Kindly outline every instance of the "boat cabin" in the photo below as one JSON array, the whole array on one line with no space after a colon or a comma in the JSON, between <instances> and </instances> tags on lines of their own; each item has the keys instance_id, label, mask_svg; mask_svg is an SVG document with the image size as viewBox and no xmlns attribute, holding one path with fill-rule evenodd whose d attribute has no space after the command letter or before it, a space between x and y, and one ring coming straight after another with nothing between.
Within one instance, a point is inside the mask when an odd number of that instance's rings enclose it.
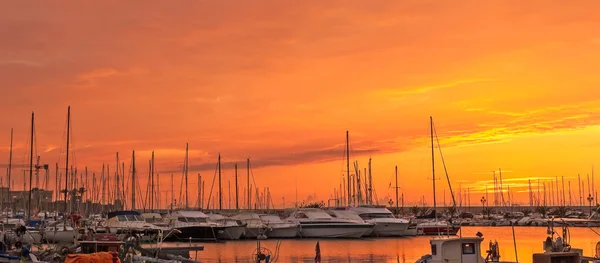
<instances>
[{"instance_id":1,"label":"boat cabin","mask_svg":"<svg viewBox=\"0 0 600 263\"><path fill-rule=\"evenodd\" d=\"M484 259L481 255L481 244L484 238L476 237L465 237L461 238L454 237L450 238L437 238L430 240L431 250L431 263L456 263L460 262L465 263L483 263Z\"/></svg>"}]
</instances>

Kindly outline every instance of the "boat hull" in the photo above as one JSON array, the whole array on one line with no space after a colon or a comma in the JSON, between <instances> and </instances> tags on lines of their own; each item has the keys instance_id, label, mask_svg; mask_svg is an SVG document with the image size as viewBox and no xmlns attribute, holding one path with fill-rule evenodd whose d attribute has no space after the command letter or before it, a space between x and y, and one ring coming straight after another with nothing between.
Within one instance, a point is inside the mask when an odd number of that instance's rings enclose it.
<instances>
[{"instance_id":1,"label":"boat hull","mask_svg":"<svg viewBox=\"0 0 600 263\"><path fill-rule=\"evenodd\" d=\"M424 235L456 235L460 228L461 227L451 226L424 226L417 229Z\"/></svg>"},{"instance_id":2,"label":"boat hull","mask_svg":"<svg viewBox=\"0 0 600 263\"><path fill-rule=\"evenodd\" d=\"M239 240L244 233L246 228L245 226L228 226L223 229L223 230L218 232L218 238L224 240Z\"/></svg>"},{"instance_id":3,"label":"boat hull","mask_svg":"<svg viewBox=\"0 0 600 263\"><path fill-rule=\"evenodd\" d=\"M409 226L409 223L397 222L399 223L391 222L376 222L375 226L371 235L371 236L382 237L394 237L403 236L407 235L407 230Z\"/></svg>"},{"instance_id":4,"label":"boat hull","mask_svg":"<svg viewBox=\"0 0 600 263\"><path fill-rule=\"evenodd\" d=\"M299 227L294 226L292 227L287 227L271 228L267 230L266 234L268 238L278 239L281 238L293 238L297 236L298 236L299 231Z\"/></svg>"},{"instance_id":5,"label":"boat hull","mask_svg":"<svg viewBox=\"0 0 600 263\"><path fill-rule=\"evenodd\" d=\"M49 231L45 232L45 239L50 243L73 243L76 238L77 238L78 234L78 232L74 230L68 230L66 231Z\"/></svg>"},{"instance_id":6,"label":"boat hull","mask_svg":"<svg viewBox=\"0 0 600 263\"><path fill-rule=\"evenodd\" d=\"M22 237L23 243L32 244L41 244L43 238L41 233L39 232L31 232L29 231Z\"/></svg>"},{"instance_id":7,"label":"boat hull","mask_svg":"<svg viewBox=\"0 0 600 263\"><path fill-rule=\"evenodd\" d=\"M216 240L220 232L221 232L226 228L222 227L200 226L191 226L187 227L178 227L174 228L178 231L173 232L166 240L171 241L197 241Z\"/></svg>"},{"instance_id":8,"label":"boat hull","mask_svg":"<svg viewBox=\"0 0 600 263\"><path fill-rule=\"evenodd\" d=\"M247 238L252 239L256 239L259 235L264 234L265 234L266 230L265 228L261 227L246 227L244 231L244 236Z\"/></svg>"},{"instance_id":9,"label":"boat hull","mask_svg":"<svg viewBox=\"0 0 600 263\"><path fill-rule=\"evenodd\" d=\"M374 225L366 224L308 224L302 223L301 225L300 236L306 238L360 238L373 229Z\"/></svg>"}]
</instances>

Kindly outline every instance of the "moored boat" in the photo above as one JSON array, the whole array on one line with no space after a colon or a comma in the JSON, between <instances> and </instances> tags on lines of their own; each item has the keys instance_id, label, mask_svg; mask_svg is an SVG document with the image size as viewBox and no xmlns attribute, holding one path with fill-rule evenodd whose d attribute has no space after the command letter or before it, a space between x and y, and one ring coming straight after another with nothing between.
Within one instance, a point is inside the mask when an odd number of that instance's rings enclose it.
<instances>
[{"instance_id":1,"label":"moored boat","mask_svg":"<svg viewBox=\"0 0 600 263\"><path fill-rule=\"evenodd\" d=\"M300 236L308 238L360 238L366 233L372 231L374 225L365 223L356 222L348 220L334 218L322 210L315 208L302 208L293 212L287 220L296 223L300 224Z\"/></svg>"},{"instance_id":2,"label":"moored boat","mask_svg":"<svg viewBox=\"0 0 600 263\"><path fill-rule=\"evenodd\" d=\"M364 220L375 224L374 230L371 235L373 236L382 237L403 236L408 235L407 231L410 225L410 221L405 219L399 218L394 217L393 213L384 206L380 207L376 206L360 206L350 208L350 210L354 212Z\"/></svg>"},{"instance_id":3,"label":"moored boat","mask_svg":"<svg viewBox=\"0 0 600 263\"><path fill-rule=\"evenodd\" d=\"M199 211L175 211L166 217L169 219L169 226L177 230L177 231L170 236L167 240L174 241L197 241L214 240L218 239L219 233L223 232L225 228L211 221L207 215Z\"/></svg>"}]
</instances>

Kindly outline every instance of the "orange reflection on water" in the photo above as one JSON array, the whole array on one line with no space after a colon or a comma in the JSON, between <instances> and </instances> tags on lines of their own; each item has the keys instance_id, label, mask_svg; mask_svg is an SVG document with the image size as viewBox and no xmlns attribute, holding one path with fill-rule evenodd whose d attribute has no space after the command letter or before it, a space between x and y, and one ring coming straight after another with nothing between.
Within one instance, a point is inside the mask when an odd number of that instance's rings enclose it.
<instances>
[{"instance_id":1,"label":"orange reflection on water","mask_svg":"<svg viewBox=\"0 0 600 263\"><path fill-rule=\"evenodd\" d=\"M413 263L423 255L430 253L429 240L433 237L425 236L417 237L393 238L374 238L355 240L306 239L282 240L278 262L284 263L309 262L314 262L316 241L320 242L321 255L323 263L345 262L358 262ZM198 259L202 262L221 262L252 263L253 254L257 246L257 241L232 241L223 243L204 243L205 251L198 253ZM512 232L511 227L463 227L463 236L473 236L479 231L485 236L482 245L482 254L484 258L490 240L498 240L500 247L501 261L516 261ZM545 227L515 227L515 232L519 262L531 262L533 253L542 251L542 244L547 235ZM595 244L600 241L600 237L587 228L571 228L571 245L575 248L580 248L584 250L584 255L593 256ZM263 240L260 245L275 252L276 240ZM177 244L169 244L170 247Z\"/></svg>"}]
</instances>

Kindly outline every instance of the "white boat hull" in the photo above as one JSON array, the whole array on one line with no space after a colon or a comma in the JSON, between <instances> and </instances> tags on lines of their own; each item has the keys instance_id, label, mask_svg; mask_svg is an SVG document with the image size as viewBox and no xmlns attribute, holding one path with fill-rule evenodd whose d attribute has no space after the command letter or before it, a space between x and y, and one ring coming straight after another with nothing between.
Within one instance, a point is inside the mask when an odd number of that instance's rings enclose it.
<instances>
[{"instance_id":1,"label":"white boat hull","mask_svg":"<svg viewBox=\"0 0 600 263\"><path fill-rule=\"evenodd\" d=\"M265 233L266 232L265 228L259 227L246 227L244 231L244 236L247 238L251 239L255 239L260 235Z\"/></svg>"},{"instance_id":2,"label":"white boat hull","mask_svg":"<svg viewBox=\"0 0 600 263\"><path fill-rule=\"evenodd\" d=\"M244 234L246 227L242 226L230 226L219 232L218 237L219 239L228 240L236 240L240 239L243 234Z\"/></svg>"},{"instance_id":3,"label":"white boat hull","mask_svg":"<svg viewBox=\"0 0 600 263\"><path fill-rule=\"evenodd\" d=\"M42 242L42 234L39 232L28 232L22 237L23 243L30 244L41 244Z\"/></svg>"},{"instance_id":4,"label":"white boat hull","mask_svg":"<svg viewBox=\"0 0 600 263\"><path fill-rule=\"evenodd\" d=\"M309 224L301 224L300 236L306 238L360 238L367 233L373 229L373 225L364 224L362 225L355 225L351 224L345 225L315 224L316 225Z\"/></svg>"},{"instance_id":5,"label":"white boat hull","mask_svg":"<svg viewBox=\"0 0 600 263\"><path fill-rule=\"evenodd\" d=\"M272 228L268 229L266 234L268 238L275 238L273 239L282 238L293 238L297 236L299 232L299 227L294 226L292 227L288 227Z\"/></svg>"},{"instance_id":6,"label":"white boat hull","mask_svg":"<svg viewBox=\"0 0 600 263\"><path fill-rule=\"evenodd\" d=\"M60 230L58 231L49 231L45 232L45 239L50 243L73 243L76 238L77 238L78 234L78 232L74 230Z\"/></svg>"},{"instance_id":7,"label":"white boat hull","mask_svg":"<svg viewBox=\"0 0 600 263\"><path fill-rule=\"evenodd\" d=\"M377 222L373 230L372 236L383 237L391 237L402 236L406 235L407 230L409 226L409 223L399 222Z\"/></svg>"}]
</instances>

